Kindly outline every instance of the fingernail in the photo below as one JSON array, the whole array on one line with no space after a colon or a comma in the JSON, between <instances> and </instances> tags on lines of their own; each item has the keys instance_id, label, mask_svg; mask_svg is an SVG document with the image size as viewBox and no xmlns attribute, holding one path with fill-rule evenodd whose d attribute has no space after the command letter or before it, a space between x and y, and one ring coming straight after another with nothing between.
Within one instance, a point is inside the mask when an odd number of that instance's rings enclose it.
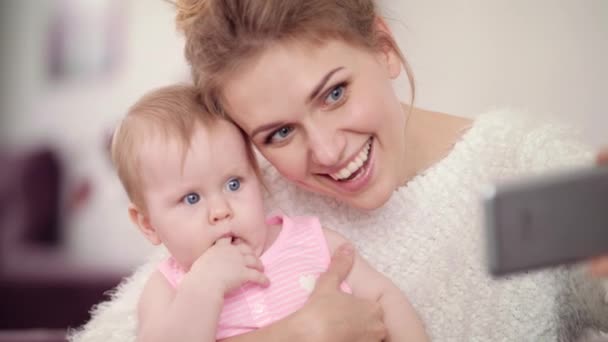
<instances>
[{"instance_id":1,"label":"fingernail","mask_svg":"<svg viewBox=\"0 0 608 342\"><path fill-rule=\"evenodd\" d=\"M352 255L354 251L354 247L351 244L347 244L342 246L341 245L339 253L342 255L348 256Z\"/></svg>"}]
</instances>

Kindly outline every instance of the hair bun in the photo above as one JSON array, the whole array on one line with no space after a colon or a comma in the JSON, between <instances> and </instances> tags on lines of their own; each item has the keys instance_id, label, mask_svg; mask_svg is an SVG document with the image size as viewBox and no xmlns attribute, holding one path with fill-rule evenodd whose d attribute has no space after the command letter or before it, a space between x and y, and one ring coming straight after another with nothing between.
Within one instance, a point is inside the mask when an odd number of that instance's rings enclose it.
<instances>
[{"instance_id":1,"label":"hair bun","mask_svg":"<svg viewBox=\"0 0 608 342\"><path fill-rule=\"evenodd\" d=\"M207 6L209 1L210 0L176 0L174 4L176 8L177 13L175 18L177 29L184 32L188 31L190 25L196 18L200 16Z\"/></svg>"}]
</instances>

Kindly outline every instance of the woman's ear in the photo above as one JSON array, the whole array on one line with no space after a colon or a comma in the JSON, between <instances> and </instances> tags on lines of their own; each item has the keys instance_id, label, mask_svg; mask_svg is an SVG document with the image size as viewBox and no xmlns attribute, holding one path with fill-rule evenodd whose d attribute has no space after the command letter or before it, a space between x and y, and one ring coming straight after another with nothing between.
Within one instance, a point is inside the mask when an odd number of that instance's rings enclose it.
<instances>
[{"instance_id":1,"label":"woman's ear","mask_svg":"<svg viewBox=\"0 0 608 342\"><path fill-rule=\"evenodd\" d=\"M160 245L161 241L155 228L151 225L148 217L134 204L130 203L128 208L129 216L131 220L138 228L143 235L154 245Z\"/></svg>"},{"instance_id":2,"label":"woman's ear","mask_svg":"<svg viewBox=\"0 0 608 342\"><path fill-rule=\"evenodd\" d=\"M375 22L375 32L377 40L377 46L380 62L385 67L389 77L393 79L397 78L400 75L403 62L401 58L401 54L398 49L392 33L385 20L380 17L376 17Z\"/></svg>"}]
</instances>

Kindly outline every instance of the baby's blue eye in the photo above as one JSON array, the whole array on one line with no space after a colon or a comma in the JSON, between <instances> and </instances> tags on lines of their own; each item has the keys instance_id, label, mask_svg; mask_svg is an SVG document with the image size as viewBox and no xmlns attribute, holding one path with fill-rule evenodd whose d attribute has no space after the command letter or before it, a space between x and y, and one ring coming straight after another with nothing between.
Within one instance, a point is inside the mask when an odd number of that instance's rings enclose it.
<instances>
[{"instance_id":1,"label":"baby's blue eye","mask_svg":"<svg viewBox=\"0 0 608 342\"><path fill-rule=\"evenodd\" d=\"M340 85L331 90L331 92L327 95L326 102L328 104L332 104L338 102L342 98L344 93L345 87L344 85Z\"/></svg>"},{"instance_id":2,"label":"baby's blue eye","mask_svg":"<svg viewBox=\"0 0 608 342\"><path fill-rule=\"evenodd\" d=\"M239 190L241 183L239 179L235 178L233 178L228 181L226 185L227 189L228 190L233 192Z\"/></svg>"},{"instance_id":3,"label":"baby's blue eye","mask_svg":"<svg viewBox=\"0 0 608 342\"><path fill-rule=\"evenodd\" d=\"M186 204L191 205L193 205L200 201L200 195L196 193L190 193L185 196L184 197L182 201Z\"/></svg>"}]
</instances>

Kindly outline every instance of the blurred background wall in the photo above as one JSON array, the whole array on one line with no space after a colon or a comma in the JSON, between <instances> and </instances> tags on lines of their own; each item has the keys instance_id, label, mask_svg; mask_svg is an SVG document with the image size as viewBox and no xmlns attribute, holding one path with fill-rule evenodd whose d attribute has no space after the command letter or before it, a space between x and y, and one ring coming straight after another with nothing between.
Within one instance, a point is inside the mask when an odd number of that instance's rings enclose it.
<instances>
[{"instance_id":1,"label":"blurred background wall","mask_svg":"<svg viewBox=\"0 0 608 342\"><path fill-rule=\"evenodd\" d=\"M110 165L106 149L109 133L131 103L149 89L172 82L189 80L188 69L181 52L183 41L174 28L172 5L160 0L3 0L0 4L1 97L0 150L10 161L42 148L54 151L62 170L59 204L62 247L67 255L85 265L127 272L143 260L150 248L127 220L126 199ZM417 90L417 106L472 117L490 109L504 106L527 109L532 113L552 113L562 119L583 127L587 141L595 146L608 145L608 114L604 104L608 86L608 0L509 0L383 0L380 4L414 71ZM395 85L406 100L407 89L403 78ZM0 172L7 174L12 164L4 164Z\"/></svg>"},{"instance_id":2,"label":"blurred background wall","mask_svg":"<svg viewBox=\"0 0 608 342\"><path fill-rule=\"evenodd\" d=\"M127 220L125 199L112 171L105 149L107 135L132 102L147 90L167 83L188 80L189 75L182 53L182 40L174 29L172 5L160 0L57 0L53 1L23 0L3 1L2 15L3 35L2 46L3 142L12 149L32 148L45 143L57 149L65 167L65 200L86 181L90 186L90 195L80 208L65 213L64 228L70 249L84 261L96 262L119 267L138 263L147 245Z\"/></svg>"},{"instance_id":3,"label":"blurred background wall","mask_svg":"<svg viewBox=\"0 0 608 342\"><path fill-rule=\"evenodd\" d=\"M397 36L411 62L416 78L418 105L465 116L472 116L494 107L511 107L528 109L532 113L552 113L563 119L580 124L585 128L589 142L595 145L608 144L608 111L603 100L608 92L608 1L600 0L571 1L567 0L488 0L428 0L424 1L396 0L380 1L390 17Z\"/></svg>"}]
</instances>

